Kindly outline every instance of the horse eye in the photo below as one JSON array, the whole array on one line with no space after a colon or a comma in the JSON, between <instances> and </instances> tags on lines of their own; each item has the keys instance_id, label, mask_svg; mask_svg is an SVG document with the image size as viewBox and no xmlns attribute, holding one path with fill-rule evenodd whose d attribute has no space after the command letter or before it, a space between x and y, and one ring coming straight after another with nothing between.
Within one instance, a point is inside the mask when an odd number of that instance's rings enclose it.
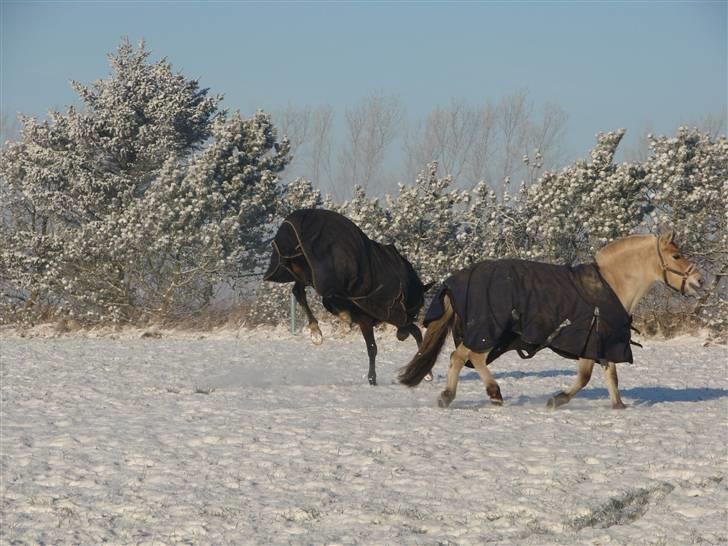
<instances>
[{"instance_id":1,"label":"horse eye","mask_svg":"<svg viewBox=\"0 0 728 546\"><path fill-rule=\"evenodd\" d=\"M676 255L673 255L673 259L677 260L681 258L682 257L678 254L674 254Z\"/></svg>"}]
</instances>

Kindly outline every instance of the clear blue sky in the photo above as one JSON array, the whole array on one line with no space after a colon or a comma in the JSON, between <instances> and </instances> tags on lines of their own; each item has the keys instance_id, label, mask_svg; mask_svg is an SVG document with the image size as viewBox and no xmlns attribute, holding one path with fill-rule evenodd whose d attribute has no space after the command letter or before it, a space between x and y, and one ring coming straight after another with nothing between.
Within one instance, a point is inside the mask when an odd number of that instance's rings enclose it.
<instances>
[{"instance_id":1,"label":"clear blue sky","mask_svg":"<svg viewBox=\"0 0 728 546\"><path fill-rule=\"evenodd\" d=\"M612 2L354 3L137 2L1 1L2 27L0 110L13 114L20 112L44 116L48 108L74 103L75 95L67 83L72 78L86 83L109 75L105 54L114 50L123 35L136 42L143 37L155 58L166 56L176 68L225 97L225 106L248 113L258 107L271 111L290 103L297 105L331 103L339 113L375 91L399 96L411 117L421 116L454 97L477 101L498 98L524 88L537 105L553 100L568 112L567 156L572 159L587 152L597 131L624 127L635 133L649 123L655 132L671 133L678 124L727 109L727 2Z\"/></svg>"}]
</instances>

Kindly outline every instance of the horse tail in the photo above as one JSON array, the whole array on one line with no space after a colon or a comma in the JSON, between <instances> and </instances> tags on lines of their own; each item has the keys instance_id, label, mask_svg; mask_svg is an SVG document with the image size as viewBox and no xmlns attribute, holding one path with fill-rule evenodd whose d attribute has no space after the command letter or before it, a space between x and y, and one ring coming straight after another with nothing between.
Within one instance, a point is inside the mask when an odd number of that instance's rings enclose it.
<instances>
[{"instance_id":1,"label":"horse tail","mask_svg":"<svg viewBox=\"0 0 728 546\"><path fill-rule=\"evenodd\" d=\"M437 319L429 323L422 343L418 351L409 364L401 369L398 378L400 382L410 387L417 386L432 369L443 346L448 333L452 327L454 319L454 312L449 297L446 292L443 296L443 314Z\"/></svg>"}]
</instances>

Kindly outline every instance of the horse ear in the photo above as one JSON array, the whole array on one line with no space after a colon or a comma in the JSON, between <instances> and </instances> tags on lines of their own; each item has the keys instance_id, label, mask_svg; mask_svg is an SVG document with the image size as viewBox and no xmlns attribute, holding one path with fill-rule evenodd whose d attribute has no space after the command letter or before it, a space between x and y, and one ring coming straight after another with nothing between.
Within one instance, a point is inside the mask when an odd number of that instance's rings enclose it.
<instances>
[{"instance_id":1,"label":"horse ear","mask_svg":"<svg viewBox=\"0 0 728 546\"><path fill-rule=\"evenodd\" d=\"M425 293L437 283L434 281L423 285L423 293Z\"/></svg>"},{"instance_id":2,"label":"horse ear","mask_svg":"<svg viewBox=\"0 0 728 546\"><path fill-rule=\"evenodd\" d=\"M669 226L662 226L660 230L660 234L659 236L660 242L666 245L674 242L675 237L675 233L673 228Z\"/></svg>"}]
</instances>

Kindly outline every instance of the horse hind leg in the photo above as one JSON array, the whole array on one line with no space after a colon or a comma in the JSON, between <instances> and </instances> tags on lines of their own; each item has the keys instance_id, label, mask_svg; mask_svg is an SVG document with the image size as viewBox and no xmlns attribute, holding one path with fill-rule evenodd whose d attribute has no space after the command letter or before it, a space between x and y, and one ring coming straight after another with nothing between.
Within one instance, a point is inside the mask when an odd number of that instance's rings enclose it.
<instances>
[{"instance_id":1,"label":"horse hind leg","mask_svg":"<svg viewBox=\"0 0 728 546\"><path fill-rule=\"evenodd\" d=\"M468 357L469 350L461 343L451 354L449 367L448 369L447 388L441 392L438 402L439 407L443 408L447 408L455 398L456 394L459 375Z\"/></svg>"},{"instance_id":2,"label":"horse hind leg","mask_svg":"<svg viewBox=\"0 0 728 546\"><path fill-rule=\"evenodd\" d=\"M473 366L480 376L483 383L485 385L486 391L492 403L499 406L503 404L503 400L499 385L492 376L488 367L485 362L488 353L486 352L479 353L471 352L469 359Z\"/></svg>"},{"instance_id":3,"label":"horse hind leg","mask_svg":"<svg viewBox=\"0 0 728 546\"><path fill-rule=\"evenodd\" d=\"M310 308L307 300L304 283L294 282L293 293L297 301L304 311L308 320L308 326L312 342L316 345L320 345L323 341L323 336L317 321Z\"/></svg>"},{"instance_id":4,"label":"horse hind leg","mask_svg":"<svg viewBox=\"0 0 728 546\"><path fill-rule=\"evenodd\" d=\"M413 323L411 323L404 326L398 328L396 334L398 341L405 341L410 335L414 338L419 349L423 339L422 334L418 326Z\"/></svg>"},{"instance_id":5,"label":"horse hind leg","mask_svg":"<svg viewBox=\"0 0 728 546\"><path fill-rule=\"evenodd\" d=\"M583 358L579 360L576 380L569 390L561 392L548 400L547 407L550 408L555 409L569 402L583 387L587 385L590 380L595 361L593 360Z\"/></svg>"}]
</instances>

